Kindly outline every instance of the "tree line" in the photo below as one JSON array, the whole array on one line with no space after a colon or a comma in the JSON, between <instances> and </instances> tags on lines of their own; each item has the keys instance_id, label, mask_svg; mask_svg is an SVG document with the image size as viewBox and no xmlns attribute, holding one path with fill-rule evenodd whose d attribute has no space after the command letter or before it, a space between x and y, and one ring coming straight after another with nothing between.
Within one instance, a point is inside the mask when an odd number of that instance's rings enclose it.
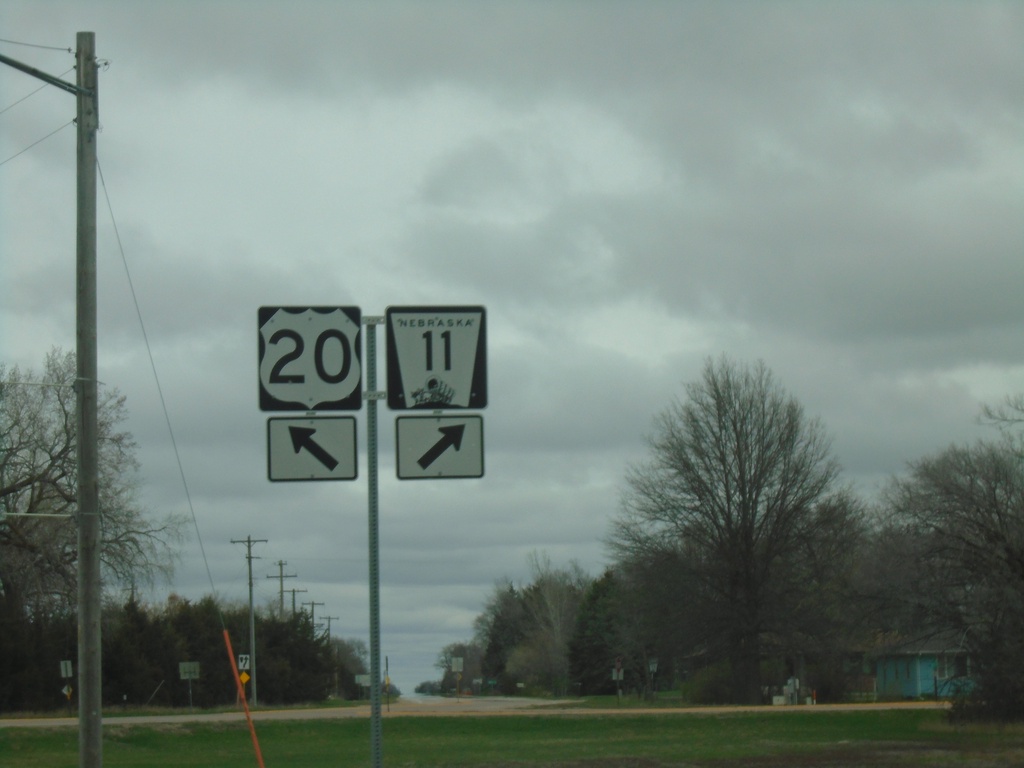
<instances>
[{"instance_id":1,"label":"tree line","mask_svg":"<svg viewBox=\"0 0 1024 768\"><path fill-rule=\"evenodd\" d=\"M960 713L1010 719L1024 718L1024 410L1021 395L982 411L994 437L971 445L955 445L910 463L878 499L862 500L844 481L825 426L806 412L763 363L743 364L724 357L707 360L699 376L655 418L646 459L628 468L619 509L606 534L609 568L596 579L577 566L557 567L539 554L532 559L530 584L497 583L475 624L473 638L444 648L436 663L443 677L431 687L518 691L523 687L560 695L680 687L694 700L718 703L761 703L781 682L797 678L825 701L855 693L874 655L927 645L967 660ZM0 366L0 666L0 708L49 700L57 656L70 658L76 599L74 357L53 349L40 374ZM123 428L126 402L115 390L104 388L99 420L104 577L108 590L128 589L169 572L183 520L152 515L138 506L134 440ZM147 609L130 601L108 611L104 657L140 665L122 680L116 664L105 663L107 697L140 700L177 668L184 652L220 654L220 615L236 637L245 636L233 611L206 600ZM358 664L339 665L301 617L264 617L260 677L282 675L267 690L268 701L322 696L336 673L342 690ZM233 696L233 687L211 682L207 696ZM204 640L201 648L191 646L189 626ZM138 648L161 649L152 661ZM297 661L286 644L306 651Z\"/></svg>"},{"instance_id":2,"label":"tree line","mask_svg":"<svg viewBox=\"0 0 1024 768\"><path fill-rule=\"evenodd\" d=\"M965 662L957 714L1004 719L1024 719L1024 439L1024 398L1012 398L982 414L997 430L992 439L965 446L954 445L910 464L877 499L863 500L844 482L823 423L809 416L762 362L746 366L724 357L706 361L700 377L656 417L646 460L628 469L620 507L606 540L610 565L595 579L575 565L559 569L542 557L533 558L529 585L498 582L476 621L472 639L444 647L435 663L443 677L423 688L449 690L476 681L482 689L512 693L523 688L558 695L682 689L692 700L713 703L762 703L784 682L796 678L821 701L842 700L857 692L877 655L924 647L945 651ZM462 658L463 672L454 673L451 659Z\"/></svg>"},{"instance_id":3,"label":"tree line","mask_svg":"<svg viewBox=\"0 0 1024 768\"><path fill-rule=\"evenodd\" d=\"M255 619L256 649L249 649L249 615L247 606L223 606L210 596L194 602L172 595L163 606L148 606L131 599L120 605L110 604L104 606L102 628L103 658L102 683L104 707L211 707L237 704L237 689L223 633L227 629L234 655L255 655L259 704L280 705L326 700L330 695L352 700L362 695L355 676L366 673L366 646L359 641L330 638L315 629L307 612L286 615L257 611ZM73 612L31 617L6 613L0 619L0 712L53 710L76 703L77 698L63 693L77 685L76 678L63 678L60 662L69 661L77 672L77 619ZM181 679L181 663L190 662L199 664L199 677L193 680Z\"/></svg>"}]
</instances>

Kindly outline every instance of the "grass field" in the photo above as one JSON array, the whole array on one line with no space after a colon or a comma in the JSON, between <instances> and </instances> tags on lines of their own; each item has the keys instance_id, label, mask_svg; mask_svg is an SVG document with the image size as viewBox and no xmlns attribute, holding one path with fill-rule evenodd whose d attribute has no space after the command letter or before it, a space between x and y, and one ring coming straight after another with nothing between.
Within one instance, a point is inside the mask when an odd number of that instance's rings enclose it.
<instances>
[{"instance_id":1,"label":"grass field","mask_svg":"<svg viewBox=\"0 0 1024 768\"><path fill-rule=\"evenodd\" d=\"M556 766L564 768L654 768L662 766L717 766L766 768L776 766L951 766L981 768L1024 765L1024 729L981 726L958 728L948 725L943 713L932 710L868 710L848 712L777 712L724 714L660 713L656 714L580 715L536 714L493 717L391 717L384 720L384 765L393 768L413 768L419 766ZM257 765L248 730L243 724L106 725L103 766L142 768L249 768ZM370 764L369 721L365 719L268 721L256 725L266 768L317 768ZM47 729L5 728L0 729L0 765L4 768L74 768L78 765L76 728Z\"/></svg>"}]
</instances>

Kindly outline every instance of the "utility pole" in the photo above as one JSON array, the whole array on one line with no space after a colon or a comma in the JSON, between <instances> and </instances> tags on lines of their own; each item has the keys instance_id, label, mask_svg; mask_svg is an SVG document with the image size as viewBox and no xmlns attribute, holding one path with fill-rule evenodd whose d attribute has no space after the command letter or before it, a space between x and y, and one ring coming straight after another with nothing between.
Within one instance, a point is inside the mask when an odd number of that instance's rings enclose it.
<instances>
[{"instance_id":1,"label":"utility pole","mask_svg":"<svg viewBox=\"0 0 1024 768\"><path fill-rule=\"evenodd\" d=\"M331 641L331 620L338 620L338 617L327 616L325 618L327 625L327 630L326 634L328 651L335 660L338 655ZM333 689L336 694L338 690L338 675L337 668L336 666L333 675Z\"/></svg>"},{"instance_id":2,"label":"utility pole","mask_svg":"<svg viewBox=\"0 0 1024 768\"><path fill-rule=\"evenodd\" d=\"M313 630L314 638L315 636L315 607L318 605L322 606L326 605L322 602L318 602L312 601L307 603L302 603L303 606L309 605L311 608L310 614L311 618L311 626Z\"/></svg>"},{"instance_id":3,"label":"utility pole","mask_svg":"<svg viewBox=\"0 0 1024 768\"><path fill-rule=\"evenodd\" d=\"M77 335L76 348L78 399L77 432L78 454L78 569L80 710L79 758L82 768L99 768L102 764L102 730L101 563L102 536L98 497L98 415L96 213L96 183L98 116L97 70L94 32L80 32L77 36L77 230Z\"/></svg>"},{"instance_id":4,"label":"utility pole","mask_svg":"<svg viewBox=\"0 0 1024 768\"><path fill-rule=\"evenodd\" d=\"M296 612L296 599L295 597L296 593L304 593L309 590L303 589L293 589L289 590L285 590L290 592L292 597L292 602L291 609L293 617Z\"/></svg>"},{"instance_id":5,"label":"utility pole","mask_svg":"<svg viewBox=\"0 0 1024 768\"><path fill-rule=\"evenodd\" d=\"M257 543L266 543L267 540L252 539L250 535L244 540L230 540L234 544L242 543L246 544L247 552L246 556L248 568L249 612L250 627L249 640L250 668L252 686L251 705L254 709L257 705L257 691L256 668L254 611L253 597L252 559L261 559L252 555L252 544Z\"/></svg>"},{"instance_id":6,"label":"utility pole","mask_svg":"<svg viewBox=\"0 0 1024 768\"><path fill-rule=\"evenodd\" d=\"M0 56L1 62L76 96L77 149L76 318L76 385L78 560L79 765L83 768L100 768L102 764L102 671L100 558L102 537L98 498L98 431L96 206L98 108L98 70L95 53L95 36L93 32L78 32L76 40L76 84L72 84L5 56Z\"/></svg>"},{"instance_id":7,"label":"utility pole","mask_svg":"<svg viewBox=\"0 0 1024 768\"><path fill-rule=\"evenodd\" d=\"M284 579L297 577L297 574L285 574L283 569L287 562L280 559L276 564L279 566L279 574L277 577L268 575L264 578L272 579L275 578L279 579L279 609L280 615L283 619L284 603Z\"/></svg>"}]
</instances>

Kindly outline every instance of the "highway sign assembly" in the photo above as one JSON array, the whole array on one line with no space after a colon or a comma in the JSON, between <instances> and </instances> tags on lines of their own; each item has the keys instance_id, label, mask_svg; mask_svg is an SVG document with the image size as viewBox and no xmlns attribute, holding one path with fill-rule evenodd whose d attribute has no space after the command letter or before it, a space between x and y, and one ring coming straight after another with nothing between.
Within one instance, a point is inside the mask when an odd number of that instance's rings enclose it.
<instances>
[{"instance_id":1,"label":"highway sign assembly","mask_svg":"<svg viewBox=\"0 0 1024 768\"><path fill-rule=\"evenodd\" d=\"M358 307L319 307L260 307L258 312L260 407L263 411L340 411L358 410L362 407L361 312Z\"/></svg>"},{"instance_id":2,"label":"highway sign assembly","mask_svg":"<svg viewBox=\"0 0 1024 768\"><path fill-rule=\"evenodd\" d=\"M354 480L357 476L357 456L356 419L350 416L275 417L267 420L268 462L268 476L270 481Z\"/></svg>"},{"instance_id":3,"label":"highway sign assembly","mask_svg":"<svg viewBox=\"0 0 1024 768\"><path fill-rule=\"evenodd\" d=\"M407 306L386 308L387 337L387 398L389 408L397 410L418 409L435 410L484 408L487 402L486 355L486 312L483 306Z\"/></svg>"},{"instance_id":4,"label":"highway sign assembly","mask_svg":"<svg viewBox=\"0 0 1024 768\"><path fill-rule=\"evenodd\" d=\"M354 480L358 476L355 417L319 415L320 411L359 411L366 399L370 633L369 674L357 676L356 682L370 687L371 768L382 767L378 454L378 401L386 399L391 410L433 410L433 414L398 416L395 421L397 478L401 479L478 478L484 475L483 418L476 414L442 415L442 411L483 409L487 404L486 313L484 306L388 306L385 316L363 315L358 307L330 306L262 306L258 312L259 405L262 411L306 412L267 419L267 461L269 481ZM386 392L377 389L377 326L386 324ZM182 679L198 679L198 663L178 665ZM365 324L366 393L363 389L362 329ZM239 678L246 683L244 656L238 658Z\"/></svg>"},{"instance_id":5,"label":"highway sign assembly","mask_svg":"<svg viewBox=\"0 0 1024 768\"><path fill-rule=\"evenodd\" d=\"M396 419L397 475L400 479L478 478L484 475L483 452L483 418L477 415L461 416L401 416Z\"/></svg>"},{"instance_id":6,"label":"highway sign assembly","mask_svg":"<svg viewBox=\"0 0 1024 768\"><path fill-rule=\"evenodd\" d=\"M179 675L181 680L191 680L200 678L200 662L179 662Z\"/></svg>"}]
</instances>

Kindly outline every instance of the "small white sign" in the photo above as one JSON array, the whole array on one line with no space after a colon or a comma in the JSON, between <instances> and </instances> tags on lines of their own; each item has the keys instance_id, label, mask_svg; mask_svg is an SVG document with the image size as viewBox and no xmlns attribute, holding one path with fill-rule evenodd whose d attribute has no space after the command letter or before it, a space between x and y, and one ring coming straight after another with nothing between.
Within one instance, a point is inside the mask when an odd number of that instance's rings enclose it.
<instances>
[{"instance_id":1,"label":"small white sign","mask_svg":"<svg viewBox=\"0 0 1024 768\"><path fill-rule=\"evenodd\" d=\"M248 671L250 668L250 654L240 654L238 657L238 671Z\"/></svg>"},{"instance_id":2,"label":"small white sign","mask_svg":"<svg viewBox=\"0 0 1024 768\"><path fill-rule=\"evenodd\" d=\"M267 424L268 456L268 478L272 481L353 480L357 477L356 421L354 417L269 418Z\"/></svg>"},{"instance_id":3,"label":"small white sign","mask_svg":"<svg viewBox=\"0 0 1024 768\"><path fill-rule=\"evenodd\" d=\"M60 663L61 677L66 679L73 677L73 666L72 661L68 660L62 660Z\"/></svg>"},{"instance_id":4,"label":"small white sign","mask_svg":"<svg viewBox=\"0 0 1024 768\"><path fill-rule=\"evenodd\" d=\"M401 479L479 478L484 475L483 454L483 419L480 415L466 416L406 416L396 418L397 477Z\"/></svg>"}]
</instances>

